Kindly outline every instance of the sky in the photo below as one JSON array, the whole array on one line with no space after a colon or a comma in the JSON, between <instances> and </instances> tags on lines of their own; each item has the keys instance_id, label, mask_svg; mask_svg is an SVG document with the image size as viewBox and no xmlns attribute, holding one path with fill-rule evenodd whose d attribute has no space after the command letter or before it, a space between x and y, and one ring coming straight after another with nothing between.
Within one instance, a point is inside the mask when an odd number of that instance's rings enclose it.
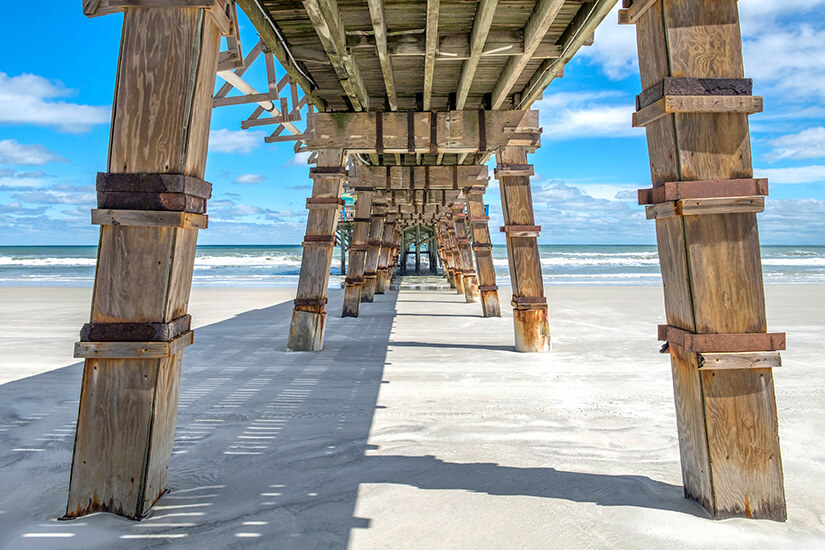
<instances>
[{"instance_id":1,"label":"sky","mask_svg":"<svg viewBox=\"0 0 825 550\"><path fill-rule=\"evenodd\" d=\"M0 62L0 245L85 245L97 242L98 227L90 225L90 209L95 207L94 175L106 168L109 127L122 15L84 18L79 0L40 0L36 13L29 2L12 2L5 8L4 53ZM594 46L584 47L566 68L564 77L553 82L533 108L541 110L542 146L530 159L536 170L533 186L536 220L543 228L540 244L655 244L654 226L636 203L636 189L651 186L644 131L630 127L635 95L640 92L634 26L619 26L615 9L596 32ZM750 117L755 177L768 177L771 190L765 213L758 215L762 244L825 245L825 0L740 0L746 76L754 79L754 93L765 97L765 112ZM213 197L209 202L209 229L199 233L199 244L299 244L303 235L306 217L305 200L311 188L305 156L293 153L292 143L264 144L265 130L240 130L240 121L250 115L251 107L233 106L213 110L206 179L213 184ZM486 199L491 208L491 229L502 225L498 182L491 180ZM251 24L241 14L241 35L245 53L259 40ZM267 87L260 61L247 78L261 92ZM493 243L503 243L503 235L493 230Z\"/></svg>"}]
</instances>

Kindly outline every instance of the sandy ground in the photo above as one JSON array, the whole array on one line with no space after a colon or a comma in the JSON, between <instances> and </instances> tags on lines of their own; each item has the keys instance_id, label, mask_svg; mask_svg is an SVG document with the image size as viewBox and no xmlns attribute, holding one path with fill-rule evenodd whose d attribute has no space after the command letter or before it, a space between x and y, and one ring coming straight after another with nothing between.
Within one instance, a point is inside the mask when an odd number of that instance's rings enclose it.
<instances>
[{"instance_id":1,"label":"sandy ground","mask_svg":"<svg viewBox=\"0 0 825 550\"><path fill-rule=\"evenodd\" d=\"M823 391L825 378L820 351L825 329L825 286L767 286L770 329L787 331L789 349L775 374L789 517L788 523L741 520L712 521L682 494L670 371L667 358L657 353L656 330L663 310L660 287L549 287L554 352L543 355L516 354L512 350L511 312L506 305L503 319L481 319L479 307L448 291L406 289L375 298L358 319L339 319L342 291L331 291L325 351L318 353L284 353L293 293L290 289L194 289L191 310L196 326L196 343L186 350L176 439L169 477L170 490L142 523L104 514L58 523L65 506L81 369L69 356L79 328L88 317L88 289L0 289L0 548L354 548L358 549L405 548L825 548L825 459Z\"/></svg>"}]
</instances>

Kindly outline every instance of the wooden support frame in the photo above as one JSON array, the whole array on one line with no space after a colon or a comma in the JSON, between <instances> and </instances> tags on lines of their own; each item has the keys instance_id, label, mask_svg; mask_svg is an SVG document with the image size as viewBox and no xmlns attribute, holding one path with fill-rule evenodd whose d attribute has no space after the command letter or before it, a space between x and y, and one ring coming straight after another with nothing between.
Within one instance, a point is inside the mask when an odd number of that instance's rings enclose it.
<instances>
[{"instance_id":1,"label":"wooden support frame","mask_svg":"<svg viewBox=\"0 0 825 550\"><path fill-rule=\"evenodd\" d=\"M470 90L490 28L492 24L498 0L480 0L473 23L470 46L471 50L469 59L464 62L460 76L456 93L456 110L463 110Z\"/></svg>"},{"instance_id":2,"label":"wooden support frame","mask_svg":"<svg viewBox=\"0 0 825 550\"><path fill-rule=\"evenodd\" d=\"M500 305L496 283L495 269L492 256L492 247L488 223L489 218L486 216L483 198L485 187L470 187L463 190L466 197L470 224L473 240L472 248L475 258L479 289L482 307L482 313L484 317L501 317Z\"/></svg>"},{"instance_id":3,"label":"wooden support frame","mask_svg":"<svg viewBox=\"0 0 825 550\"><path fill-rule=\"evenodd\" d=\"M502 229L506 235L513 297L516 350L522 352L546 352L550 350L550 336L547 305L545 299L538 246L536 240L540 227L535 226L529 176L525 175L515 175L502 169L499 173L501 190L502 207L505 225ZM527 166L527 150L522 147L505 147L497 153L497 164L502 167L516 165Z\"/></svg>"},{"instance_id":4,"label":"wooden support frame","mask_svg":"<svg viewBox=\"0 0 825 550\"><path fill-rule=\"evenodd\" d=\"M206 215L188 210L190 197L204 210L210 184L203 182L211 111L211 96L215 80L222 27L212 7L226 5L167 2L165 7L139 2L87 2L83 7L125 8L114 101L107 173L98 182L99 208L92 213L93 222L101 226L90 322L83 330L85 340L76 345L77 356L85 358L66 516L77 517L96 512L109 512L140 520L164 492L174 437L182 351L194 338L190 330L176 336L187 313L198 229L206 227ZM127 209L110 207L112 201L141 206Z\"/></svg>"},{"instance_id":5,"label":"wooden support frame","mask_svg":"<svg viewBox=\"0 0 825 550\"><path fill-rule=\"evenodd\" d=\"M379 260L383 243L384 224L386 215L386 205L374 204L371 219L368 243L369 247L367 254L364 275L364 284L361 297L361 301L370 303L374 301L374 296L377 290L378 280L378 272Z\"/></svg>"},{"instance_id":6,"label":"wooden support frame","mask_svg":"<svg viewBox=\"0 0 825 550\"><path fill-rule=\"evenodd\" d=\"M752 173L748 114L762 109L757 98L751 97L744 75L736 0L634 1L624 16L636 24L642 90L636 124L643 122L648 139L653 190L644 195L653 205L665 297L666 314L685 496L696 500L715 518L741 517L786 520L786 513L772 368L780 364L774 336L768 335L756 215L765 198L759 191L744 199L729 196L687 197L678 193L714 192L717 188L760 188ZM691 207L721 202L726 206L690 212ZM725 351L754 348L754 338L765 351ZM677 95L673 89L686 86L689 95ZM697 85L713 95L695 94ZM750 203L731 209L731 201Z\"/></svg>"},{"instance_id":7,"label":"wooden support frame","mask_svg":"<svg viewBox=\"0 0 825 550\"><path fill-rule=\"evenodd\" d=\"M356 195L356 206L352 241L349 254L349 267L347 274L342 313L342 317L358 317L364 281L364 274L367 252L369 248L368 241L371 222L370 214L372 207L374 192L366 190L357 190Z\"/></svg>"},{"instance_id":8,"label":"wooden support frame","mask_svg":"<svg viewBox=\"0 0 825 550\"><path fill-rule=\"evenodd\" d=\"M477 275L474 266L471 245L471 241L469 237L467 225L467 217L465 213L466 205L462 202L455 202L452 207L453 214L452 217L458 250L458 256L462 274L462 285L464 290L465 300L468 303L475 303L480 301Z\"/></svg>"},{"instance_id":9,"label":"wooden support frame","mask_svg":"<svg viewBox=\"0 0 825 550\"><path fill-rule=\"evenodd\" d=\"M330 113L313 113L309 116L306 141L308 149L343 148L349 153L385 154L394 153L459 153L482 154L508 146L525 147L534 150L540 146L539 112L534 110L516 110L486 111L475 111L415 112L409 113L392 112Z\"/></svg>"},{"instance_id":10,"label":"wooden support frame","mask_svg":"<svg viewBox=\"0 0 825 550\"><path fill-rule=\"evenodd\" d=\"M394 235L396 228L396 221L397 215L388 213L385 218L383 230L382 243L379 255L376 286L375 294L383 294L389 290L391 275L390 270L391 258L390 256L394 249Z\"/></svg>"},{"instance_id":11,"label":"wooden support frame","mask_svg":"<svg viewBox=\"0 0 825 550\"><path fill-rule=\"evenodd\" d=\"M339 208L309 208L300 274L287 347L287 351L320 351L323 347L323 339L326 317L325 306L337 224L340 213ZM342 149L327 149L318 151L317 164L313 180L312 200L340 200L345 174L342 170L346 159Z\"/></svg>"}]
</instances>

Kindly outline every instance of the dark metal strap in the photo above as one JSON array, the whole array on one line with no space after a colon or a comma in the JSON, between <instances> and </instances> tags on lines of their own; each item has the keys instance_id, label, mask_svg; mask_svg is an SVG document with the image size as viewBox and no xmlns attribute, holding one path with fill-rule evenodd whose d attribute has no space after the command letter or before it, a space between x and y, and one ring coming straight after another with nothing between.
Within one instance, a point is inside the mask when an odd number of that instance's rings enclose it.
<instances>
[{"instance_id":1,"label":"dark metal strap","mask_svg":"<svg viewBox=\"0 0 825 550\"><path fill-rule=\"evenodd\" d=\"M646 89L640 94L636 96L636 107L637 111L654 103L665 96L751 96L753 87L751 78L703 78L681 77L665 77L663 80Z\"/></svg>"},{"instance_id":2,"label":"dark metal strap","mask_svg":"<svg viewBox=\"0 0 825 550\"><path fill-rule=\"evenodd\" d=\"M205 180L184 174L158 173L112 173L98 172L96 179L96 192L138 193L181 193L200 198L207 199L211 197L212 185Z\"/></svg>"},{"instance_id":3,"label":"dark metal strap","mask_svg":"<svg viewBox=\"0 0 825 550\"><path fill-rule=\"evenodd\" d=\"M321 307L327 304L328 301L326 297L320 298L303 298L299 297L294 300L294 305L297 306Z\"/></svg>"},{"instance_id":4,"label":"dark metal strap","mask_svg":"<svg viewBox=\"0 0 825 550\"><path fill-rule=\"evenodd\" d=\"M676 327L668 325L658 325L658 339L673 344L679 345L689 352L702 353L720 353L778 351L786 349L786 333L750 333L728 334L698 334Z\"/></svg>"},{"instance_id":5,"label":"dark metal strap","mask_svg":"<svg viewBox=\"0 0 825 550\"><path fill-rule=\"evenodd\" d=\"M415 111L409 110L411 111L407 111L407 136L408 140L407 147L408 153L415 153Z\"/></svg>"},{"instance_id":6,"label":"dark metal strap","mask_svg":"<svg viewBox=\"0 0 825 550\"><path fill-rule=\"evenodd\" d=\"M484 286L480 286L479 285L478 290L482 292L489 291L497 291L499 286L495 285L486 285Z\"/></svg>"},{"instance_id":7,"label":"dark metal strap","mask_svg":"<svg viewBox=\"0 0 825 550\"><path fill-rule=\"evenodd\" d=\"M191 329L191 316L187 314L168 322L141 323L123 322L97 322L84 324L80 332L80 342L114 342L118 341L141 342L169 342Z\"/></svg>"},{"instance_id":8,"label":"dark metal strap","mask_svg":"<svg viewBox=\"0 0 825 550\"><path fill-rule=\"evenodd\" d=\"M478 112L479 114L478 118L479 150L480 153L483 153L487 151L486 124L486 113L484 109L480 109Z\"/></svg>"}]
</instances>

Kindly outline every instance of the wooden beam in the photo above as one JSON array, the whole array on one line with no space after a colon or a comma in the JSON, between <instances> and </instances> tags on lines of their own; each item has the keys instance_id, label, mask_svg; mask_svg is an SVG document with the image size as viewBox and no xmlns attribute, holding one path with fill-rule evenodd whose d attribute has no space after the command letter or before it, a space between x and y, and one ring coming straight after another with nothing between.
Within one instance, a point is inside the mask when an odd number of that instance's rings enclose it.
<instances>
[{"instance_id":1,"label":"wooden beam","mask_svg":"<svg viewBox=\"0 0 825 550\"><path fill-rule=\"evenodd\" d=\"M616 0L597 0L589 6L584 5L566 32L566 38L563 44L561 56L554 60L549 59L543 62L539 68L531 78L528 84L522 91L521 101L514 107L520 109L526 109L535 101L541 98L543 92L552 80L564 73L564 67L581 47L586 44L598 26L604 19L615 4Z\"/></svg>"},{"instance_id":2,"label":"wooden beam","mask_svg":"<svg viewBox=\"0 0 825 550\"><path fill-rule=\"evenodd\" d=\"M477 111L415 112L412 117L412 124L408 123L408 113L390 112L382 113L380 133L377 129L377 116L376 112L362 113L313 113L308 124L307 145L309 149L320 149L338 147L346 149L350 153L376 153L379 136L383 147L382 153L409 153L411 145L415 153L476 153L480 151L494 151L505 146L519 146L534 149L540 145L540 132L538 111L499 110L495 111L483 111L483 115ZM435 137L437 142L431 143L431 137Z\"/></svg>"},{"instance_id":3,"label":"wooden beam","mask_svg":"<svg viewBox=\"0 0 825 550\"><path fill-rule=\"evenodd\" d=\"M384 0L367 0L375 38L377 53L381 67L387 96L387 101L391 111L397 111L397 104L392 63L388 52L386 20L384 10Z\"/></svg>"},{"instance_id":4,"label":"wooden beam","mask_svg":"<svg viewBox=\"0 0 825 550\"><path fill-rule=\"evenodd\" d=\"M502 72L492 94L492 109L499 109L506 99L511 90L528 64L533 58L533 54L539 47L550 26L554 21L560 10L565 5L565 0L539 0L524 28L524 50L522 56L509 59Z\"/></svg>"},{"instance_id":5,"label":"wooden beam","mask_svg":"<svg viewBox=\"0 0 825 550\"><path fill-rule=\"evenodd\" d=\"M481 0L477 9L472 31L470 59L464 62L459 80L456 96L456 110L463 110L474 78L483 48L493 20L498 0Z\"/></svg>"},{"instance_id":6,"label":"wooden beam","mask_svg":"<svg viewBox=\"0 0 825 550\"><path fill-rule=\"evenodd\" d=\"M426 31L425 59L424 66L423 110L428 112L431 108L431 104L436 52L438 44L438 22L440 7L440 0L427 0Z\"/></svg>"},{"instance_id":7,"label":"wooden beam","mask_svg":"<svg viewBox=\"0 0 825 550\"><path fill-rule=\"evenodd\" d=\"M342 87L347 95L354 110L359 111L366 111L369 106L369 98L354 56L347 50L345 31L340 11L337 6L336 0L304 0L303 5L311 21Z\"/></svg>"},{"instance_id":8,"label":"wooden beam","mask_svg":"<svg viewBox=\"0 0 825 550\"><path fill-rule=\"evenodd\" d=\"M268 51L275 55L284 69L302 89L309 102L320 110L326 110L326 102L315 93L318 87L308 74L305 69L300 66L293 55L280 30L258 0L236 0L252 23L266 45Z\"/></svg>"}]
</instances>

